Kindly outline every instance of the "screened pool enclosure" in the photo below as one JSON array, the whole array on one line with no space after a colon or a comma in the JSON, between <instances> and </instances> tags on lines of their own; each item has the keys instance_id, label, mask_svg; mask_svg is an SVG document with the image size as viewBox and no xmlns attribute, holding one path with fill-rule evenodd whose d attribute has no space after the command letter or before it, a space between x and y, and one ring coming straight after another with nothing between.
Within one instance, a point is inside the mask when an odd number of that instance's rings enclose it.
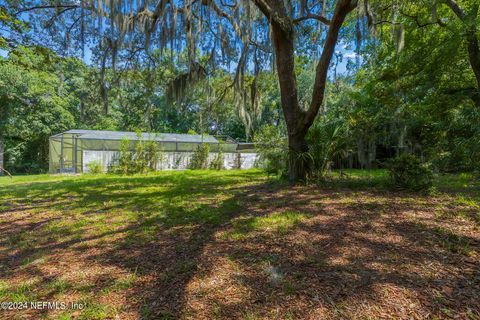
<instances>
[{"instance_id":1,"label":"screened pool enclosure","mask_svg":"<svg viewBox=\"0 0 480 320\"><path fill-rule=\"evenodd\" d=\"M49 140L49 173L77 173L88 172L88 164L92 162L100 163L104 171L108 171L112 166L117 165L120 154L120 148L122 140L130 140L131 152L135 151L135 143L139 141L155 141L158 145L162 155L161 159L156 166L157 170L188 169L193 153L201 143L209 144L210 150L209 161L213 160L220 149L224 155L224 169L246 169L255 167L258 158L252 144L246 143L239 143L231 139L218 139L210 135L177 134L165 133L143 133L87 130L71 130L53 136Z\"/></svg>"}]
</instances>

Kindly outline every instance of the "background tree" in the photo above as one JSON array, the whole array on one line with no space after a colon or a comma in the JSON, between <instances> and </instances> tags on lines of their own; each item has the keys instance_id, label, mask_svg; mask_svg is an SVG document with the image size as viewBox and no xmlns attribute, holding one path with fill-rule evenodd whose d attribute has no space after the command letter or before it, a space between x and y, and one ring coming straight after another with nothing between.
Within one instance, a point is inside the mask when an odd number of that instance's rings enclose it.
<instances>
[{"instance_id":1,"label":"background tree","mask_svg":"<svg viewBox=\"0 0 480 320\"><path fill-rule=\"evenodd\" d=\"M65 130L73 125L74 119L69 101L76 98L66 89L68 82L56 75L56 68L69 61L58 60L52 52L43 48L37 48L31 49L20 46L11 52L8 60L0 60L0 72L2 76L0 82L0 130L7 146L6 160L14 170L27 169L31 172L37 172L48 164L48 138L54 132Z\"/></svg>"},{"instance_id":2,"label":"background tree","mask_svg":"<svg viewBox=\"0 0 480 320\"><path fill-rule=\"evenodd\" d=\"M342 25L349 12L357 8L357 0L324 1L320 3L315 1L288 2L263 0L231 2L199 1L171 1L161 0L152 2L146 1L139 5L126 1L113 1L99 4L83 1L77 3L55 2L40 5L24 3L18 12L34 12L39 9L54 9L52 16L48 17L53 29L68 26L69 31L78 30L77 38L84 44L85 38L91 36L101 52L100 63L102 71L106 64L105 52L111 53L110 63L114 70L123 51L135 51L140 44L146 49L155 46L161 50L168 47L172 52L184 47L187 51L188 71L178 77L174 83L176 93L182 94L187 85L202 79L205 74L205 66L197 58L197 49L210 55L208 64L217 65L220 58L232 59L237 58L236 72L233 83L237 103L244 109L256 110L258 103L257 87L255 78L249 85L245 80L245 71L253 64L252 74L256 77L265 61L273 60L279 82L282 109L288 131L290 155L289 176L291 180L304 180L310 165L300 155L308 151L305 136L322 104L329 66ZM295 51L321 52L316 68L312 97L307 109L300 108L295 71ZM251 113L241 112L244 122L248 126L255 120ZM101 91L103 96L107 90L102 77Z\"/></svg>"}]
</instances>

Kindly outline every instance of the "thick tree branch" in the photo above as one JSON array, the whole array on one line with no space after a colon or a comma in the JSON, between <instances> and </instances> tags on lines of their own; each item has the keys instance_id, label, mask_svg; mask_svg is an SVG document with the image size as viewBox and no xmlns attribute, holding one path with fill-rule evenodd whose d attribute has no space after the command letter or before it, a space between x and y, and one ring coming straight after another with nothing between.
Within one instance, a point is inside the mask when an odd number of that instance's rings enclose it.
<instances>
[{"instance_id":1,"label":"thick tree branch","mask_svg":"<svg viewBox=\"0 0 480 320\"><path fill-rule=\"evenodd\" d=\"M292 21L296 24L303 21L311 19L314 19L319 21L323 23L323 24L330 25L331 21L325 17L320 15L312 14L308 14L306 15L295 19Z\"/></svg>"},{"instance_id":2,"label":"thick tree branch","mask_svg":"<svg viewBox=\"0 0 480 320\"><path fill-rule=\"evenodd\" d=\"M308 109L303 118L302 125L302 129L306 132L313 122L324 99L324 94L328 72L328 69L333 55L341 27L348 13L350 13L357 5L357 0L339 0L336 5L334 12L324 45L321 57L316 69L315 83L314 84L312 98L309 109Z\"/></svg>"},{"instance_id":3,"label":"thick tree branch","mask_svg":"<svg viewBox=\"0 0 480 320\"><path fill-rule=\"evenodd\" d=\"M444 0L446 4L457 16L460 20L464 21L466 17L466 14L463 9L460 8L460 7L455 0Z\"/></svg>"},{"instance_id":4,"label":"thick tree branch","mask_svg":"<svg viewBox=\"0 0 480 320\"><path fill-rule=\"evenodd\" d=\"M152 31L153 31L159 18L164 14L165 8L168 2L168 0L159 0L153 12L152 17Z\"/></svg>"},{"instance_id":5,"label":"thick tree branch","mask_svg":"<svg viewBox=\"0 0 480 320\"><path fill-rule=\"evenodd\" d=\"M17 15L26 12L39 9L50 9L69 8L71 9L76 8L80 8L81 6L81 4L59 4L57 5L42 5L25 8L19 10L14 14Z\"/></svg>"},{"instance_id":6,"label":"thick tree branch","mask_svg":"<svg viewBox=\"0 0 480 320\"><path fill-rule=\"evenodd\" d=\"M270 20L272 15L273 10L268 0L252 0L255 4L266 17Z\"/></svg>"},{"instance_id":7,"label":"thick tree branch","mask_svg":"<svg viewBox=\"0 0 480 320\"><path fill-rule=\"evenodd\" d=\"M293 22L291 18L286 15L286 10L283 1L274 1L271 3L267 0L252 0L255 4L265 16L271 23L276 25L282 29L286 33L291 33L293 30Z\"/></svg>"},{"instance_id":8,"label":"thick tree branch","mask_svg":"<svg viewBox=\"0 0 480 320\"><path fill-rule=\"evenodd\" d=\"M237 35L241 38L242 33L238 24L232 16L228 14L224 11L216 4L214 0L202 0L202 4L209 6L213 9L218 16L224 18L228 20L234 29Z\"/></svg>"},{"instance_id":9,"label":"thick tree branch","mask_svg":"<svg viewBox=\"0 0 480 320\"><path fill-rule=\"evenodd\" d=\"M400 14L406 17L411 19L416 23L419 28L425 27L431 25L438 25L442 27L446 27L446 23L444 22L439 18L436 19L436 21L422 22L421 22L419 17L417 16L419 15L412 15L407 13L403 11L401 11Z\"/></svg>"},{"instance_id":10,"label":"thick tree branch","mask_svg":"<svg viewBox=\"0 0 480 320\"><path fill-rule=\"evenodd\" d=\"M473 23L467 25L466 37L467 39L467 48L469 57L469 61L475 76L477 84L477 94L473 99L477 106L480 107L480 43L477 34L477 26L476 22L479 5L480 4L476 4L471 8L474 19ZM465 23L467 19L467 13L459 6L455 0L444 0L446 4L455 14L461 21Z\"/></svg>"}]
</instances>

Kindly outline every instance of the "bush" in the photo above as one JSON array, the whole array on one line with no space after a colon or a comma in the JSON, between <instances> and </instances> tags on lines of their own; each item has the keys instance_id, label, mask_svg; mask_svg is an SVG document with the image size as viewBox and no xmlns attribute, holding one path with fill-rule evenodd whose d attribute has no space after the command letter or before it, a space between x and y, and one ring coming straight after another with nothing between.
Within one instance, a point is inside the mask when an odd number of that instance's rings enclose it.
<instances>
[{"instance_id":1,"label":"bush","mask_svg":"<svg viewBox=\"0 0 480 320\"><path fill-rule=\"evenodd\" d=\"M111 170L112 172L122 174L129 174L134 172L133 158L133 154L130 150L131 141L127 138L123 138L120 143L120 148L119 153L118 164L112 167Z\"/></svg>"},{"instance_id":2,"label":"bush","mask_svg":"<svg viewBox=\"0 0 480 320\"><path fill-rule=\"evenodd\" d=\"M162 155L158 143L155 141L145 141L141 140L135 142L135 152L133 156L133 163L134 173L145 173L156 170L158 162L162 161Z\"/></svg>"},{"instance_id":3,"label":"bush","mask_svg":"<svg viewBox=\"0 0 480 320\"><path fill-rule=\"evenodd\" d=\"M155 171L157 168L158 163L162 161L163 159L163 155L161 151L158 143L154 141L146 141L144 147L144 152L143 156L147 167L146 170L149 171Z\"/></svg>"},{"instance_id":4,"label":"bush","mask_svg":"<svg viewBox=\"0 0 480 320\"><path fill-rule=\"evenodd\" d=\"M101 161L92 161L87 164L88 172L91 174L98 174L103 173L103 168L101 163L99 162Z\"/></svg>"},{"instance_id":5,"label":"bush","mask_svg":"<svg viewBox=\"0 0 480 320\"><path fill-rule=\"evenodd\" d=\"M279 128L270 125L266 125L260 129L255 136L254 140L256 149L259 155L259 167L263 169L270 174L281 174L286 172L288 155L287 140Z\"/></svg>"},{"instance_id":6,"label":"bush","mask_svg":"<svg viewBox=\"0 0 480 320\"><path fill-rule=\"evenodd\" d=\"M387 165L392 182L397 188L412 190L416 191L425 190L431 187L433 183L433 173L427 166L421 163L420 159L414 155L405 153L389 161Z\"/></svg>"},{"instance_id":7,"label":"bush","mask_svg":"<svg viewBox=\"0 0 480 320\"><path fill-rule=\"evenodd\" d=\"M134 142L134 151L131 150L132 141L123 138L120 145L118 164L112 168L112 172L123 174L145 173L156 170L158 162L162 161L162 155L158 143L154 141L147 141L139 140Z\"/></svg>"},{"instance_id":8,"label":"bush","mask_svg":"<svg viewBox=\"0 0 480 320\"><path fill-rule=\"evenodd\" d=\"M190 169L206 169L208 166L208 158L210 149L208 144L204 143L200 144L199 144L197 148L194 152L190 161L189 166Z\"/></svg>"},{"instance_id":9,"label":"bush","mask_svg":"<svg viewBox=\"0 0 480 320\"><path fill-rule=\"evenodd\" d=\"M216 170L220 170L224 169L224 156L222 151L220 149L219 151L215 156L211 163L210 164L210 169Z\"/></svg>"},{"instance_id":10,"label":"bush","mask_svg":"<svg viewBox=\"0 0 480 320\"><path fill-rule=\"evenodd\" d=\"M333 121L327 119L319 118L310 129L307 135L307 142L309 146L310 153L313 160L313 169L311 173L314 177L321 179L328 173L335 156L341 156L346 157L350 151L349 148L349 135L347 123L342 119L340 119Z\"/></svg>"}]
</instances>

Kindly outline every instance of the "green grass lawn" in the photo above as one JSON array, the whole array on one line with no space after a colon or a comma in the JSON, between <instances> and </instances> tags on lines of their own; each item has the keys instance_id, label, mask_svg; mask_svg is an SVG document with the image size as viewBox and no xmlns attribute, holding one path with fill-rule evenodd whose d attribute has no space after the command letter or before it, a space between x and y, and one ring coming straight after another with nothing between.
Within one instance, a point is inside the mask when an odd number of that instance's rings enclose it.
<instances>
[{"instance_id":1,"label":"green grass lawn","mask_svg":"<svg viewBox=\"0 0 480 320\"><path fill-rule=\"evenodd\" d=\"M330 180L320 185L291 186L257 170L233 171L174 171L132 176L102 175L61 176L41 175L34 176L0 177L0 301L67 301L80 303L84 309L0 311L0 318L17 319L119 319L230 318L246 319L331 318L427 317L448 318L454 315L474 318L480 316L478 268L480 233L480 184L471 174L437 176L435 190L429 194L415 194L387 189L387 173L381 170L367 171L349 170L346 176L334 173Z\"/></svg>"}]
</instances>

